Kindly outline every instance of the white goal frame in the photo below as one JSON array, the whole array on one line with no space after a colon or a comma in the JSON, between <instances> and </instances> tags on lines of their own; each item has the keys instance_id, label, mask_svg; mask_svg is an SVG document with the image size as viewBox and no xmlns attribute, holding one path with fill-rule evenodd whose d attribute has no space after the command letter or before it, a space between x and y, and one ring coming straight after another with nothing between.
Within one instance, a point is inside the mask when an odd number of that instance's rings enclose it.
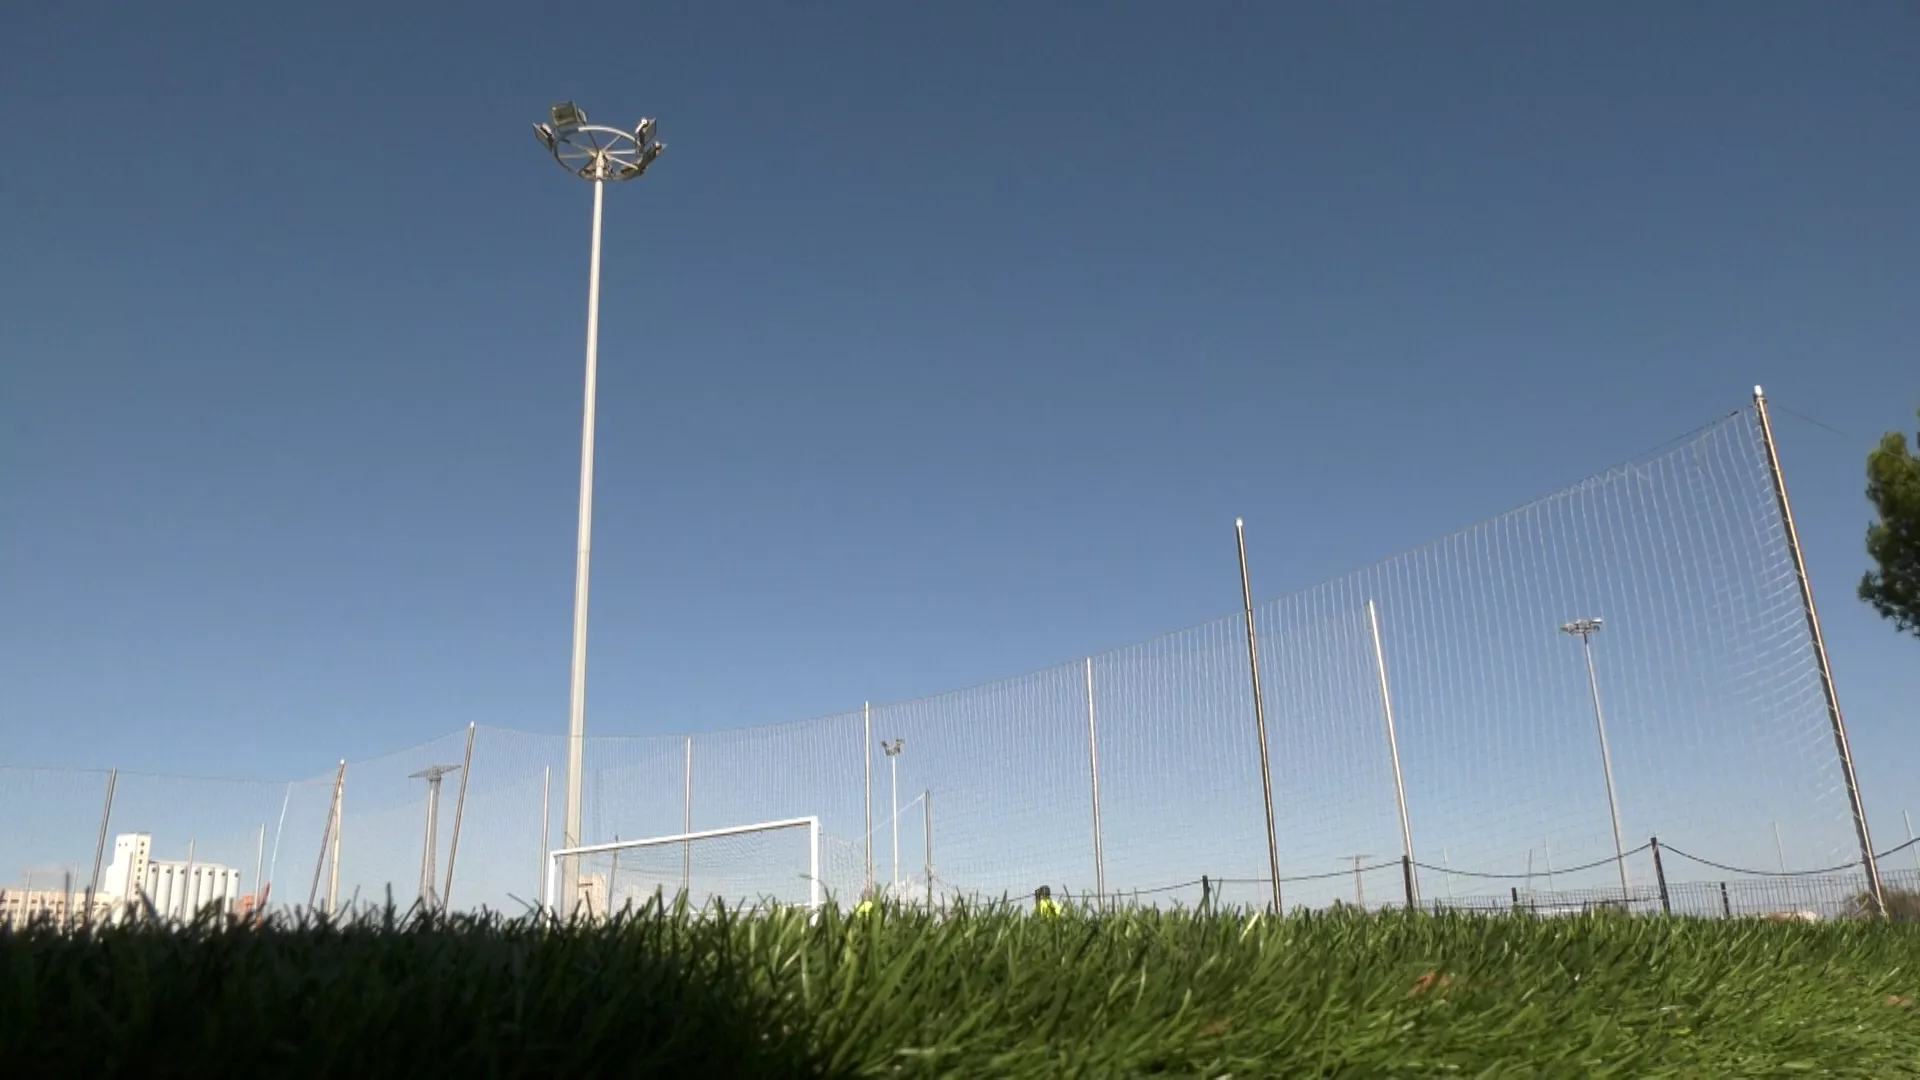
<instances>
[{"instance_id":1,"label":"white goal frame","mask_svg":"<svg viewBox=\"0 0 1920 1080\"><path fill-rule=\"evenodd\" d=\"M818 910L823 903L820 873L821 823L815 815L686 833L558 849L549 852L547 869L546 910L549 917L557 918L556 908L561 877L561 859L641 848L653 848L747 834L805 827L807 831L809 858L808 876L809 910Z\"/></svg>"}]
</instances>

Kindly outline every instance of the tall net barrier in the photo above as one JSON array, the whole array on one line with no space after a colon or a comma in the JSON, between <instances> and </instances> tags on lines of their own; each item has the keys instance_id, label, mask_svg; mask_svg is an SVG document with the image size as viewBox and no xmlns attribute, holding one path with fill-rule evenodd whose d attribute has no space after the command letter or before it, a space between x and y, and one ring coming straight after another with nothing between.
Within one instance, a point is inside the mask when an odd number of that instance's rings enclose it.
<instances>
[{"instance_id":1,"label":"tall net barrier","mask_svg":"<svg viewBox=\"0 0 1920 1080\"><path fill-rule=\"evenodd\" d=\"M570 870L577 879L579 915L598 916L639 908L657 900L669 903L682 896L694 909L708 909L717 902L729 908L810 907L822 902L825 894L818 882L820 851L818 823L813 819L797 819L695 833L621 841L580 850L562 849L553 854L549 890L554 891ZM565 905L557 905L562 916L569 913Z\"/></svg>"},{"instance_id":2,"label":"tall net barrier","mask_svg":"<svg viewBox=\"0 0 1920 1080\"><path fill-rule=\"evenodd\" d=\"M848 904L872 886L906 898L932 874L934 899L1028 897L1043 884L1057 897L1105 903L1266 905L1276 856L1285 906L1514 905L1517 896L1609 894L1643 907L1656 902L1650 838L1697 857L1667 860L1667 884L1729 889L1726 911L1765 891L1741 875L1857 868L1859 857L1811 641L1756 414L1747 410L1541 500L1355 572L1254 606L1273 818L1271 852L1245 620L1240 612L1148 641L982 686L793 723L684 735L591 737L585 742L580 836L565 838L566 737L483 728L455 734L346 768L335 815L336 771L286 785L140 779L113 822L147 829L174 850L189 842L272 884L275 904L411 902L426 890L455 907L519 911L543 903L550 851L805 817L821 822L817 880L827 896ZM0 768L0 857L19 867L90 867L108 776ZM610 880L666 889L700 869L651 850ZM752 860L714 846L713 895L757 882L725 876ZM1277 569L1254 564L1254 581L1273 581Z\"/></svg>"},{"instance_id":3,"label":"tall net barrier","mask_svg":"<svg viewBox=\"0 0 1920 1080\"><path fill-rule=\"evenodd\" d=\"M255 894L266 879L269 849L287 803L290 786L279 782L161 775L115 770L53 770L0 767L0 857L16 871L12 881L0 874L0 890L18 899L33 896L32 906L86 914L88 893L93 894L95 915L172 899L171 879L220 880L220 891L207 890L207 903L237 911L241 896ZM170 883L165 898L155 894L159 884L147 872L156 866ZM184 891L172 915L193 915ZM0 901L0 914L19 905Z\"/></svg>"},{"instance_id":4,"label":"tall net barrier","mask_svg":"<svg viewBox=\"0 0 1920 1080\"><path fill-rule=\"evenodd\" d=\"M91 869L100 825L105 810L109 778L108 770L75 770L0 766L0 886L16 892L60 887L63 880L75 880L85 889Z\"/></svg>"},{"instance_id":5,"label":"tall net barrier","mask_svg":"<svg viewBox=\"0 0 1920 1080\"><path fill-rule=\"evenodd\" d=\"M1619 885L1610 805L1618 805L1622 850L1635 852L1654 834L1754 867L1771 863L1776 822L1806 859L1839 863L1858 858L1797 585L1754 416L1737 414L1657 452L1425 547L1255 608L1281 868L1288 905L1351 902L1355 883L1338 871L1402 856L1401 789L1423 890L1507 880L1460 875L1553 875L1563 887ZM1103 698L1105 849L1110 880L1184 879L1209 870L1227 890L1265 889L1267 860L1244 636L1227 620L1096 660L1096 701ZM1614 798L1610 803L1593 697L1597 688L1611 754ZM1591 679L1584 642L1562 626L1593 618ZM1652 867L1629 855L1628 882L1651 883ZM1402 784L1397 790L1386 718L1391 703ZM1405 893L1389 867L1374 895Z\"/></svg>"}]
</instances>

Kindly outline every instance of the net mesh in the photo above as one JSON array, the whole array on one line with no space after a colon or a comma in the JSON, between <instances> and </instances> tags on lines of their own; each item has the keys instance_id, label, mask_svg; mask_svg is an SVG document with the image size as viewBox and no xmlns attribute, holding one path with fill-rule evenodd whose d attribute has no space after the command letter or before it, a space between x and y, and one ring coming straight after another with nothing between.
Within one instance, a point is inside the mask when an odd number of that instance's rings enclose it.
<instances>
[{"instance_id":1,"label":"net mesh","mask_svg":"<svg viewBox=\"0 0 1920 1080\"><path fill-rule=\"evenodd\" d=\"M1648 837L1732 866L1766 868L1791 851L1795 867L1842 865L1859 859L1807 626L1755 413L1748 409L1541 500L1352 573L1255 606L1283 898L1288 905L1404 903L1403 840L1385 714L1392 702L1419 895L1433 902L1526 889L1550 892L1620 888L1593 696L1602 703L1631 888L1652 882ZM1236 613L1162 637L983 686L792 723L684 735L591 737L586 741L581 846L807 816L822 822L820 883L840 901L898 882L944 896L1025 897L1044 884L1058 896L1089 897L1102 877L1112 898L1160 903L1266 903L1272 887L1244 618ZM474 732L472 762L443 781L434 852L426 852L427 767L466 764L466 731L348 766L336 831L333 770L290 784L122 776L110 832L144 831L174 859L189 847L271 884L276 905L319 901L412 903L426 862L453 907L524 910L542 899L546 854L562 846L566 738L483 727ZM62 868L87 876L105 799L106 774L0 768L0 863L47 880ZM611 880L619 897L689 883L698 895L803 897L804 841L787 832L696 847L690 872L677 851L638 850ZM1583 642L1561 625L1597 617L1590 681ZM1096 864L1093 784L1097 748L1101 863ZM1670 878L1721 874L1687 863L1667 867ZM1256 582L1282 573L1256 564Z\"/></svg>"}]
</instances>

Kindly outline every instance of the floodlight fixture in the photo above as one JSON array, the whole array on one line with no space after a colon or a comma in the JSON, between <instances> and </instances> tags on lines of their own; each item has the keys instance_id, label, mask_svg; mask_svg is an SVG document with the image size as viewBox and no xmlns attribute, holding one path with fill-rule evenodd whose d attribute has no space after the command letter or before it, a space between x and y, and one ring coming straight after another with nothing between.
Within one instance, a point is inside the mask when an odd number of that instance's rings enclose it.
<instances>
[{"instance_id":1,"label":"floodlight fixture","mask_svg":"<svg viewBox=\"0 0 1920 1080\"><path fill-rule=\"evenodd\" d=\"M568 132L587 125L587 113L573 102L569 101L554 104L549 111L554 129L558 132Z\"/></svg>"},{"instance_id":2,"label":"floodlight fixture","mask_svg":"<svg viewBox=\"0 0 1920 1080\"><path fill-rule=\"evenodd\" d=\"M1602 628L1603 620L1599 618L1588 618L1574 620L1564 624L1560 628L1562 632L1579 637L1586 638L1599 632Z\"/></svg>"},{"instance_id":3,"label":"floodlight fixture","mask_svg":"<svg viewBox=\"0 0 1920 1080\"><path fill-rule=\"evenodd\" d=\"M635 179L644 174L666 147L657 137L657 120L644 117L632 131L588 123L585 111L569 101L552 107L550 124L535 124L536 136L563 168L586 180L597 182Z\"/></svg>"},{"instance_id":4,"label":"floodlight fixture","mask_svg":"<svg viewBox=\"0 0 1920 1080\"><path fill-rule=\"evenodd\" d=\"M881 746L886 756L890 757L898 757L904 750L904 737L889 741L883 740Z\"/></svg>"}]
</instances>

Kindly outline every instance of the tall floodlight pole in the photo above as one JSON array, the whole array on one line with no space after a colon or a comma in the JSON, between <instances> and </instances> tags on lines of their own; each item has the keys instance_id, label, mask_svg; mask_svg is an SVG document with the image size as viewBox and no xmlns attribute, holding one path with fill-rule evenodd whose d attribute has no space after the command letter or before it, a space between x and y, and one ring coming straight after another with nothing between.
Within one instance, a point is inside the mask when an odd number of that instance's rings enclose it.
<instances>
[{"instance_id":1,"label":"tall floodlight pole","mask_svg":"<svg viewBox=\"0 0 1920 1080\"><path fill-rule=\"evenodd\" d=\"M1356 895L1355 906L1361 910L1365 909L1363 874L1361 864L1362 860L1371 856L1364 854L1354 854L1347 857L1352 860Z\"/></svg>"},{"instance_id":2,"label":"tall floodlight pole","mask_svg":"<svg viewBox=\"0 0 1920 1080\"><path fill-rule=\"evenodd\" d=\"M589 578L591 536L602 207L606 183L639 179L666 147L655 137L656 121L643 118L632 132L588 123L586 112L570 101L552 106L549 124L534 124L537 138L563 168L593 184L594 202L590 263L574 614L572 644L568 759L563 848L580 846ZM567 860L561 893L569 911L577 900L577 860Z\"/></svg>"},{"instance_id":3,"label":"tall floodlight pole","mask_svg":"<svg viewBox=\"0 0 1920 1080\"><path fill-rule=\"evenodd\" d=\"M1610 752L1591 644L1591 638L1601 630L1603 621L1597 618L1575 620L1562 625L1561 631L1581 639L1589 679L1590 693L1595 715L1616 855L1616 863L1624 900L1631 900L1629 873L1624 856L1623 833Z\"/></svg>"},{"instance_id":4,"label":"tall floodlight pole","mask_svg":"<svg viewBox=\"0 0 1920 1080\"><path fill-rule=\"evenodd\" d=\"M1763 389L1755 385L1753 399L1788 550L1792 560L1815 659L1867 879L1872 912L1878 917L1886 913L1883 887L1831 667L1773 435Z\"/></svg>"},{"instance_id":5,"label":"tall floodlight pole","mask_svg":"<svg viewBox=\"0 0 1920 1080\"><path fill-rule=\"evenodd\" d=\"M890 768L892 861L891 883L896 893L900 884L898 777L897 770L898 759L904 748L904 737L880 743L888 759Z\"/></svg>"},{"instance_id":6,"label":"tall floodlight pole","mask_svg":"<svg viewBox=\"0 0 1920 1080\"><path fill-rule=\"evenodd\" d=\"M461 770L460 765L434 765L413 774L409 778L426 780L428 789L419 896L420 903L429 910L435 907L437 894L437 819L439 798L444 776Z\"/></svg>"}]
</instances>

